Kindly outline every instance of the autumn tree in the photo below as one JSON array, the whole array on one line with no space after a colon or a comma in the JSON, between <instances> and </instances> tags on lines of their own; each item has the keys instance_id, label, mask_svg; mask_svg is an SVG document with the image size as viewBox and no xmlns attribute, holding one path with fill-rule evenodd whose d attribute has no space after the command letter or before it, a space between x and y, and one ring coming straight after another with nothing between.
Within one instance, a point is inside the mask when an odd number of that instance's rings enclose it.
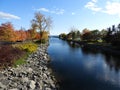
<instances>
[{"instance_id":1,"label":"autumn tree","mask_svg":"<svg viewBox=\"0 0 120 90\"><path fill-rule=\"evenodd\" d=\"M27 39L28 40L34 40L36 36L37 33L35 29L29 29L26 31Z\"/></svg>"},{"instance_id":2,"label":"autumn tree","mask_svg":"<svg viewBox=\"0 0 120 90\"><path fill-rule=\"evenodd\" d=\"M46 39L43 34L45 34L48 33L51 27L52 23L52 21L50 17L44 17L46 16L40 13L41 12L36 12L35 15L34 19L31 21L32 25L31 25L33 29L41 31L40 32L41 40ZM45 33L45 32L46 32L47 33Z\"/></svg>"},{"instance_id":3,"label":"autumn tree","mask_svg":"<svg viewBox=\"0 0 120 90\"><path fill-rule=\"evenodd\" d=\"M0 40L5 41L16 41L16 37L15 39L16 35L17 34L15 34L13 25L9 22L5 23L4 23L0 25Z\"/></svg>"},{"instance_id":4,"label":"autumn tree","mask_svg":"<svg viewBox=\"0 0 120 90\"><path fill-rule=\"evenodd\" d=\"M25 41L27 39L27 35L25 29L23 28L19 29L21 30L15 31L17 36L17 41Z\"/></svg>"},{"instance_id":5,"label":"autumn tree","mask_svg":"<svg viewBox=\"0 0 120 90\"><path fill-rule=\"evenodd\" d=\"M82 34L81 38L82 36L82 40L90 41L91 39L91 31L89 29L85 28L84 30L83 28Z\"/></svg>"}]
</instances>

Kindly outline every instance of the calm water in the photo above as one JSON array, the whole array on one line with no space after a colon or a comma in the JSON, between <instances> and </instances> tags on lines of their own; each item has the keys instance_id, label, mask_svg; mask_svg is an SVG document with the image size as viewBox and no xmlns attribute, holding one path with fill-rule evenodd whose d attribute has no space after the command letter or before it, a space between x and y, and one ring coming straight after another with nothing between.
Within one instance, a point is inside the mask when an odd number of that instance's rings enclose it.
<instances>
[{"instance_id":1,"label":"calm water","mask_svg":"<svg viewBox=\"0 0 120 90\"><path fill-rule=\"evenodd\" d=\"M112 56L96 52L91 51L87 51L79 47L72 47L66 42L57 38L51 38L50 41L50 45L48 48L48 52L52 59L50 64L59 82L60 86L60 90L120 90L120 58L116 57L112 57Z\"/></svg>"}]
</instances>

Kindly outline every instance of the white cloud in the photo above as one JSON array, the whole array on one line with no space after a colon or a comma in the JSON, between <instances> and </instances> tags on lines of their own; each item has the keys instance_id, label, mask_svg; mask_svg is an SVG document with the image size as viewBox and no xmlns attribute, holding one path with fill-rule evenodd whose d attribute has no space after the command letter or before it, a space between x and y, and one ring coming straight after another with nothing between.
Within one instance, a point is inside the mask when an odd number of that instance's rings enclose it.
<instances>
[{"instance_id":1,"label":"white cloud","mask_svg":"<svg viewBox=\"0 0 120 90\"><path fill-rule=\"evenodd\" d=\"M36 10L40 11L49 12L50 12L48 9L44 8L41 8Z\"/></svg>"},{"instance_id":2,"label":"white cloud","mask_svg":"<svg viewBox=\"0 0 120 90\"><path fill-rule=\"evenodd\" d=\"M92 2L96 3L98 0L92 0Z\"/></svg>"},{"instance_id":3,"label":"white cloud","mask_svg":"<svg viewBox=\"0 0 120 90\"><path fill-rule=\"evenodd\" d=\"M8 13L0 12L0 18L5 19L20 19L20 17L13 15Z\"/></svg>"},{"instance_id":4,"label":"white cloud","mask_svg":"<svg viewBox=\"0 0 120 90\"><path fill-rule=\"evenodd\" d=\"M89 2L85 5L85 8L87 8L93 11L97 11L96 12L101 10L103 8L101 8L96 5L97 1L98 0L93 0Z\"/></svg>"},{"instance_id":5,"label":"white cloud","mask_svg":"<svg viewBox=\"0 0 120 90\"><path fill-rule=\"evenodd\" d=\"M120 3L118 2L107 2L106 7L105 5L105 10L102 12L112 15L119 15L120 17Z\"/></svg>"},{"instance_id":6,"label":"white cloud","mask_svg":"<svg viewBox=\"0 0 120 90\"><path fill-rule=\"evenodd\" d=\"M65 10L63 9L55 8L54 10L50 10L46 8L40 8L35 10L39 11L48 12L49 13L61 15L64 14Z\"/></svg>"},{"instance_id":7,"label":"white cloud","mask_svg":"<svg viewBox=\"0 0 120 90\"><path fill-rule=\"evenodd\" d=\"M116 0L106 0L105 5L106 6L102 6L100 7L96 4L99 3L98 0L92 0L86 4L85 7L86 8L87 8L95 12L99 12L104 13L111 15L116 15L120 16L120 1Z\"/></svg>"}]
</instances>

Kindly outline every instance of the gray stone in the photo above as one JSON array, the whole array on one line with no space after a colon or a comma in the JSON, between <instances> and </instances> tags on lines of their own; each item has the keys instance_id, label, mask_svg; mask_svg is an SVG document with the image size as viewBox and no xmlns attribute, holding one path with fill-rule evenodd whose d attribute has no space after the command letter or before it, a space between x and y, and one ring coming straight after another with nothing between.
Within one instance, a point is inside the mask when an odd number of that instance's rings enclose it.
<instances>
[{"instance_id":1,"label":"gray stone","mask_svg":"<svg viewBox=\"0 0 120 90\"><path fill-rule=\"evenodd\" d=\"M36 86L35 85L36 82L32 80L31 79L29 87L32 89L35 89Z\"/></svg>"},{"instance_id":2,"label":"gray stone","mask_svg":"<svg viewBox=\"0 0 120 90\"><path fill-rule=\"evenodd\" d=\"M43 89L42 86L43 88L42 83L41 85L38 81L36 84L36 86L39 90L43 90Z\"/></svg>"},{"instance_id":3,"label":"gray stone","mask_svg":"<svg viewBox=\"0 0 120 90\"><path fill-rule=\"evenodd\" d=\"M22 82L28 82L29 81L28 77L24 77L23 79L22 77Z\"/></svg>"},{"instance_id":4,"label":"gray stone","mask_svg":"<svg viewBox=\"0 0 120 90\"><path fill-rule=\"evenodd\" d=\"M50 88L46 87L45 90L53 90Z\"/></svg>"},{"instance_id":5,"label":"gray stone","mask_svg":"<svg viewBox=\"0 0 120 90\"><path fill-rule=\"evenodd\" d=\"M6 87L7 86L3 85L0 81L0 88L5 89Z\"/></svg>"}]
</instances>

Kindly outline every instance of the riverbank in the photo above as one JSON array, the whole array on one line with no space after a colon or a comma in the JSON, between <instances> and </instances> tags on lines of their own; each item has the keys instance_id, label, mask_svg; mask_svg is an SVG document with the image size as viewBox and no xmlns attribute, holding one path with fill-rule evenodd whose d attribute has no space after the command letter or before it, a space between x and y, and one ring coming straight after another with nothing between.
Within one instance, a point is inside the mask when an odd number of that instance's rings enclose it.
<instances>
[{"instance_id":1,"label":"riverbank","mask_svg":"<svg viewBox=\"0 0 120 90\"><path fill-rule=\"evenodd\" d=\"M107 54L119 56L120 55L120 51L116 48L109 44L101 43L92 43L85 41L79 41L67 40L68 43L74 45L72 44L79 46L83 49L90 50L88 51L93 51L98 52L96 51L101 52L102 52Z\"/></svg>"},{"instance_id":2,"label":"riverbank","mask_svg":"<svg viewBox=\"0 0 120 90\"><path fill-rule=\"evenodd\" d=\"M40 44L38 48L36 52L35 52L30 55L29 56L26 61L26 64L21 65L16 68L11 67L9 68L4 69L6 70L0 71L0 90L57 90L55 77L52 74L51 70L47 67L48 63L50 60L50 58L48 54L47 55L47 50L48 44Z\"/></svg>"}]
</instances>

